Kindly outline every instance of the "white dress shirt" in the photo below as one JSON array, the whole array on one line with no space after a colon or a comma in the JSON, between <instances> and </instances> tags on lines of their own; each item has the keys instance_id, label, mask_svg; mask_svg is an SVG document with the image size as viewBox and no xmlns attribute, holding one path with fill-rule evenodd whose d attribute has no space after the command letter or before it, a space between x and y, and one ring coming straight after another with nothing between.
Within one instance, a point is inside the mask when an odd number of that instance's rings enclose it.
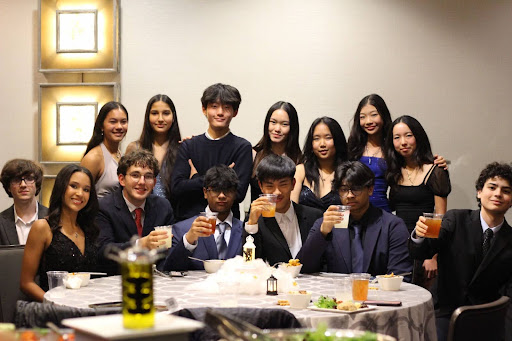
<instances>
[{"instance_id":1,"label":"white dress shirt","mask_svg":"<svg viewBox=\"0 0 512 341\"><path fill-rule=\"evenodd\" d=\"M25 245L32 225L38 218L38 204L36 201L36 209L35 213L32 217L28 222L25 222L17 215L15 207L14 210L14 217L17 235L19 240L19 244L24 245Z\"/></svg>"},{"instance_id":2,"label":"white dress shirt","mask_svg":"<svg viewBox=\"0 0 512 341\"><path fill-rule=\"evenodd\" d=\"M293 204L290 204L289 209L283 214L276 211L275 218L286 240L292 256L294 259L300 250L302 246L302 241L298 221L296 214L294 210ZM245 228L246 232L250 234L256 234L259 229L257 224L251 225L246 223Z\"/></svg>"}]
</instances>

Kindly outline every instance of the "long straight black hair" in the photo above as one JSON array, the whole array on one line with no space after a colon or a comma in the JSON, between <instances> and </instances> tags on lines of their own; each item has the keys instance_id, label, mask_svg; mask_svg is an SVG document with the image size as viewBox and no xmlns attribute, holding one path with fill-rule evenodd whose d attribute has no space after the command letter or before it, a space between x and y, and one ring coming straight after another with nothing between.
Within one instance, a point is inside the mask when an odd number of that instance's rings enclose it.
<instances>
[{"instance_id":1,"label":"long straight black hair","mask_svg":"<svg viewBox=\"0 0 512 341\"><path fill-rule=\"evenodd\" d=\"M335 170L339 164L348 160L347 143L342 128L336 120L332 118L324 116L314 120L308 132L303 150L303 160L306 178L312 185L316 196L319 197L319 180L320 176L319 169L319 164L316 156L314 153L312 146L314 130L318 124L322 123L326 125L329 129L333 138L336 151L333 167Z\"/></svg>"},{"instance_id":2,"label":"long straight black hair","mask_svg":"<svg viewBox=\"0 0 512 341\"><path fill-rule=\"evenodd\" d=\"M286 139L285 154L293 161L297 164L299 163L302 156L302 153L299 144L299 123L297 111L291 103L282 101L278 101L269 108L264 122L263 135L260 140L253 148L256 152L256 154L253 166L253 176L255 175L256 169L261 160L266 156L272 153L272 144L269 133L269 125L271 117L274 111L281 109L287 113L289 118L290 130Z\"/></svg>"},{"instance_id":3,"label":"long straight black hair","mask_svg":"<svg viewBox=\"0 0 512 341\"><path fill-rule=\"evenodd\" d=\"M368 140L368 135L360 125L360 112L365 105L371 105L375 107L383 122L381 130L381 146L384 154L384 148L388 130L391 124L392 119L388 107L382 97L377 94L370 94L360 101L353 117L353 122L348 140L348 151L350 160L359 160L363 154Z\"/></svg>"},{"instance_id":4,"label":"long straight black hair","mask_svg":"<svg viewBox=\"0 0 512 341\"><path fill-rule=\"evenodd\" d=\"M84 156L92 149L102 143L104 138L103 133L103 124L108 114L111 110L118 109L122 110L126 115L128 120L128 113L125 107L119 102L112 101L105 104L100 110L96 119L94 127L93 134L87 146Z\"/></svg>"},{"instance_id":5,"label":"long straight black hair","mask_svg":"<svg viewBox=\"0 0 512 341\"><path fill-rule=\"evenodd\" d=\"M386 142L386 156L388 164L388 169L386 175L386 179L390 187L396 187L402 178L402 174L401 169L406 166L406 162L403 156L395 150L393 142L393 129L397 124L402 123L406 124L409 128L414 136L416 141L416 148L412 155L414 160L420 167L425 164L430 164L434 162L434 158L428 136L419 121L410 116L405 115L399 117L393 121L387 135Z\"/></svg>"},{"instance_id":6,"label":"long straight black hair","mask_svg":"<svg viewBox=\"0 0 512 341\"><path fill-rule=\"evenodd\" d=\"M159 94L154 96L148 101L144 118L144 123L141 135L140 134L139 143L140 147L153 153L153 142L155 138L155 132L152 127L149 120L152 105L157 102L161 101L165 103L169 106L172 113L173 121L171 126L167 133L167 138L169 142L163 162L160 175L165 189L167 198L170 199L171 188L170 184L171 180L171 176L177 155L178 149L180 145L181 136L178 121L176 109L172 100L166 94Z\"/></svg>"},{"instance_id":7,"label":"long straight black hair","mask_svg":"<svg viewBox=\"0 0 512 341\"><path fill-rule=\"evenodd\" d=\"M77 223L87 236L94 239L99 235L99 230L95 222L99 207L93 178L91 173L87 168L74 164L70 164L60 170L56 177L54 186L51 194L49 208L49 215L47 220L52 232L53 233L61 228L60 221L63 202L63 198L69 184L71 176L78 171L86 174L90 181L90 188L89 199L85 207L78 212L77 219Z\"/></svg>"}]
</instances>

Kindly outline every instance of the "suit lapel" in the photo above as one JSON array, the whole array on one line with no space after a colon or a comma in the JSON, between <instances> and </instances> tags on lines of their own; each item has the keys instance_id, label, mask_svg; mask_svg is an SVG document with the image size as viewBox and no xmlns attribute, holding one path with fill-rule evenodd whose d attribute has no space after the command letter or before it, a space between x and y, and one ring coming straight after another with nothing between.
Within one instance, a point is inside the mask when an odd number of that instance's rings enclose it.
<instances>
[{"instance_id":1,"label":"suit lapel","mask_svg":"<svg viewBox=\"0 0 512 341\"><path fill-rule=\"evenodd\" d=\"M341 250L342 258L343 259L339 260L344 262L348 273L352 273L352 261L350 244L350 240L349 229L347 228L337 229L339 228L333 228L333 242L335 245L335 249Z\"/></svg>"},{"instance_id":2,"label":"suit lapel","mask_svg":"<svg viewBox=\"0 0 512 341\"><path fill-rule=\"evenodd\" d=\"M273 217L271 218L263 218L265 224L268 229L273 235L282 248L285 250L288 255L290 259L292 258L290 250L285 238L275 218Z\"/></svg>"},{"instance_id":3,"label":"suit lapel","mask_svg":"<svg viewBox=\"0 0 512 341\"><path fill-rule=\"evenodd\" d=\"M302 207L292 202L297 218L300 233L302 242L302 246L304 244L306 240L309 233L309 228L310 230L311 226L306 226L308 225L306 219L307 218L304 214L303 209Z\"/></svg>"},{"instance_id":4,"label":"suit lapel","mask_svg":"<svg viewBox=\"0 0 512 341\"><path fill-rule=\"evenodd\" d=\"M211 236L203 238L199 238L198 243L203 243L205 249L208 255L206 259L218 259L218 252L214 237L214 235L211 235ZM198 250L200 246L198 244Z\"/></svg>"},{"instance_id":5,"label":"suit lapel","mask_svg":"<svg viewBox=\"0 0 512 341\"><path fill-rule=\"evenodd\" d=\"M382 216L380 216L374 221L370 220L374 217L373 211L371 216L370 214L370 219L366 228L363 249L364 254L363 265L363 270L368 271L374 249L381 231L381 225L380 223Z\"/></svg>"},{"instance_id":6,"label":"suit lapel","mask_svg":"<svg viewBox=\"0 0 512 341\"><path fill-rule=\"evenodd\" d=\"M153 201L150 194L146 199L144 209L145 214L142 235L144 236L148 235L151 231L153 231L155 226L156 214L153 214Z\"/></svg>"},{"instance_id":7,"label":"suit lapel","mask_svg":"<svg viewBox=\"0 0 512 341\"><path fill-rule=\"evenodd\" d=\"M242 229L238 225L233 218L233 225L231 228L231 232L229 241L228 246L227 254L227 258L232 258L236 256L238 253L239 248L240 250L240 245L242 242Z\"/></svg>"},{"instance_id":8,"label":"suit lapel","mask_svg":"<svg viewBox=\"0 0 512 341\"><path fill-rule=\"evenodd\" d=\"M20 243L18 237L16 229L16 227L14 219L14 205L12 205L9 209L7 213L8 213L5 217L6 221L8 224L8 226L6 226L6 233L8 240L11 245L16 245Z\"/></svg>"},{"instance_id":9,"label":"suit lapel","mask_svg":"<svg viewBox=\"0 0 512 341\"><path fill-rule=\"evenodd\" d=\"M475 280L480 274L496 257L500 253L502 249L510 245L512 238L512 232L511 228L506 221L505 221L498 233L496 235L488 252L482 260L475 273L473 277L471 282L475 281Z\"/></svg>"},{"instance_id":10,"label":"suit lapel","mask_svg":"<svg viewBox=\"0 0 512 341\"><path fill-rule=\"evenodd\" d=\"M136 225L132 215L129 210L123 197L122 192L122 187L115 192L114 199L114 204L118 212L120 220L119 226L123 226L130 237L138 234Z\"/></svg>"}]
</instances>

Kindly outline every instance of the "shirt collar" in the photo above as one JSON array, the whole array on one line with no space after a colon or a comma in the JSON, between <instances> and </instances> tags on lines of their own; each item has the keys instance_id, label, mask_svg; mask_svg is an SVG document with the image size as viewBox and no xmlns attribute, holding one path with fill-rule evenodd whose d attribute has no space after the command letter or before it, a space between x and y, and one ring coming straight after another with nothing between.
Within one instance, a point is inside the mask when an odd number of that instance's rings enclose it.
<instances>
[{"instance_id":1,"label":"shirt collar","mask_svg":"<svg viewBox=\"0 0 512 341\"><path fill-rule=\"evenodd\" d=\"M230 130L228 130L228 132L222 136L218 138L214 138L210 136L210 135L207 130L205 133L206 138L210 140L220 140L227 136L230 132Z\"/></svg>"},{"instance_id":2,"label":"shirt collar","mask_svg":"<svg viewBox=\"0 0 512 341\"><path fill-rule=\"evenodd\" d=\"M227 224L226 229L229 225L229 228L231 228L233 223L233 214L230 210L230 212L224 221L220 221L217 217L217 224L223 222ZM205 210L206 213L210 213L212 212L208 205Z\"/></svg>"},{"instance_id":3,"label":"shirt collar","mask_svg":"<svg viewBox=\"0 0 512 341\"><path fill-rule=\"evenodd\" d=\"M133 213L134 210L138 208L142 208L143 212L145 208L145 204L146 200L145 199L141 206L137 206L133 205L129 200L128 201L124 195L124 191L123 193L123 199L124 199L126 204L128 208L130 213Z\"/></svg>"},{"instance_id":4,"label":"shirt collar","mask_svg":"<svg viewBox=\"0 0 512 341\"><path fill-rule=\"evenodd\" d=\"M483 232L485 232L489 227L493 232L494 234L498 233L502 226L505 220L503 218L503 221L499 224L497 226L491 227L486 223L482 216L482 214L480 211L480 219Z\"/></svg>"},{"instance_id":5,"label":"shirt collar","mask_svg":"<svg viewBox=\"0 0 512 341\"><path fill-rule=\"evenodd\" d=\"M32 217L28 222L25 222L17 215L15 207L13 207L14 213L14 219L15 225L18 220L19 220L26 224L28 224L32 223L36 220L38 219L38 203L36 200L36 209L35 213Z\"/></svg>"},{"instance_id":6,"label":"shirt collar","mask_svg":"<svg viewBox=\"0 0 512 341\"><path fill-rule=\"evenodd\" d=\"M277 222L280 223L282 222L284 217L286 217L290 223L291 222L292 222L295 215L295 213L294 208L292 203L290 203L289 209L284 213L280 213L276 211L275 214Z\"/></svg>"}]
</instances>

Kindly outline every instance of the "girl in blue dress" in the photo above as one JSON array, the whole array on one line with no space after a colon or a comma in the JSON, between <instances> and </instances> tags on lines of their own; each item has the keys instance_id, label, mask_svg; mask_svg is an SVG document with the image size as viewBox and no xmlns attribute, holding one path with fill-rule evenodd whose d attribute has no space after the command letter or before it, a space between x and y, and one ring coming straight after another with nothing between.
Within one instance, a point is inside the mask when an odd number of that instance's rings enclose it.
<instances>
[{"instance_id":1,"label":"girl in blue dress","mask_svg":"<svg viewBox=\"0 0 512 341\"><path fill-rule=\"evenodd\" d=\"M391 116L388 108L384 100L378 94L372 94L365 97L360 101L353 118L353 123L348 141L348 149L350 160L358 160L369 167L375 173L375 184L373 193L370 197L371 204L391 213L387 196L387 183L385 177L387 167L385 157L383 150L385 143L386 133L391 123Z\"/></svg>"}]
</instances>

